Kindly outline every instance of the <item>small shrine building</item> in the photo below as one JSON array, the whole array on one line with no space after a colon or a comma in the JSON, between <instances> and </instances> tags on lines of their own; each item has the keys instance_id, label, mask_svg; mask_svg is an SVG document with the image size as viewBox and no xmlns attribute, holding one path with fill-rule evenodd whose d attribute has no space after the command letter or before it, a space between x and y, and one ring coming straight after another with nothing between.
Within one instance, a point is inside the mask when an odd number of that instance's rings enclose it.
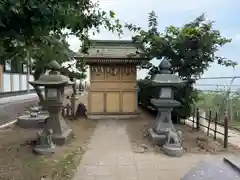
<instances>
[{"instance_id":1,"label":"small shrine building","mask_svg":"<svg viewBox=\"0 0 240 180\"><path fill-rule=\"evenodd\" d=\"M132 54L136 54L137 49L131 41L123 40L92 40L88 55L75 57L77 59L81 58L89 65L90 71L90 85L88 95L88 108L87 112L88 118L92 119L111 118L129 118L138 115L137 90L136 84L137 74L137 65L140 65L143 59L138 56Z\"/></svg>"}]
</instances>

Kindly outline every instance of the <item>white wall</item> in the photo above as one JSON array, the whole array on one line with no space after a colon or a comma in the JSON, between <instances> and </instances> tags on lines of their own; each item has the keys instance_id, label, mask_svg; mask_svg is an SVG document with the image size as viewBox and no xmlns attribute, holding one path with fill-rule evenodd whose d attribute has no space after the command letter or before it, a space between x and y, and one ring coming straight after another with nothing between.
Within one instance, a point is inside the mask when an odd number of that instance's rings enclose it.
<instances>
[{"instance_id":1,"label":"white wall","mask_svg":"<svg viewBox=\"0 0 240 180\"><path fill-rule=\"evenodd\" d=\"M3 76L3 92L10 92L11 90L11 86L10 79L11 81L10 77L10 73L4 73Z\"/></svg>"},{"instance_id":2,"label":"white wall","mask_svg":"<svg viewBox=\"0 0 240 180\"><path fill-rule=\"evenodd\" d=\"M34 81L34 79L33 75L30 75L29 77L29 81ZM32 85L29 86L30 89L34 89Z\"/></svg>"},{"instance_id":3,"label":"white wall","mask_svg":"<svg viewBox=\"0 0 240 180\"><path fill-rule=\"evenodd\" d=\"M21 77L22 85L22 89L20 90L27 90L27 75L26 74L22 74Z\"/></svg>"},{"instance_id":4,"label":"white wall","mask_svg":"<svg viewBox=\"0 0 240 180\"><path fill-rule=\"evenodd\" d=\"M27 84L28 84L27 80L27 76L26 74L22 74L12 73L13 87L13 90L11 90L11 80L10 76L11 73L3 73L3 83L2 88L3 86L3 92L9 92L13 91L11 92L22 91L26 91L27 89ZM33 81L34 79L33 75L30 75L29 80L29 81ZM30 84L30 89L34 89L33 88ZM20 80L21 78L21 83L22 83L20 88Z\"/></svg>"},{"instance_id":5,"label":"white wall","mask_svg":"<svg viewBox=\"0 0 240 180\"><path fill-rule=\"evenodd\" d=\"M13 80L14 84L13 82L14 86L13 84L14 90L12 91L19 91L20 89L20 85L19 78L20 74L12 74L13 76Z\"/></svg>"}]
</instances>

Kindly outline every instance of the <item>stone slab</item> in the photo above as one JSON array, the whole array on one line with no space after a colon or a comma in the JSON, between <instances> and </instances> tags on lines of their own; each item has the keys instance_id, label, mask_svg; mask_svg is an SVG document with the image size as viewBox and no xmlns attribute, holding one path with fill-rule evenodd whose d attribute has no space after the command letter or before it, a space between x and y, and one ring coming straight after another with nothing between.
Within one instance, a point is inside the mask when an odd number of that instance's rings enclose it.
<instances>
[{"instance_id":1,"label":"stone slab","mask_svg":"<svg viewBox=\"0 0 240 180\"><path fill-rule=\"evenodd\" d=\"M183 155L184 151L183 147L182 146L168 145L163 145L162 150L164 153L165 154L172 157L181 157Z\"/></svg>"},{"instance_id":2,"label":"stone slab","mask_svg":"<svg viewBox=\"0 0 240 180\"><path fill-rule=\"evenodd\" d=\"M230 165L236 170L240 172L240 157L224 157L224 161Z\"/></svg>"},{"instance_id":3,"label":"stone slab","mask_svg":"<svg viewBox=\"0 0 240 180\"><path fill-rule=\"evenodd\" d=\"M240 173L230 166L229 164L222 160L218 161L206 162L203 161L199 162L197 166L190 170L181 180L201 180L199 179L208 180L239 180L240 178Z\"/></svg>"},{"instance_id":4,"label":"stone slab","mask_svg":"<svg viewBox=\"0 0 240 180\"><path fill-rule=\"evenodd\" d=\"M40 146L36 146L33 150L33 152L40 155L53 154L55 151L55 146L54 146L51 148L43 148Z\"/></svg>"}]
</instances>

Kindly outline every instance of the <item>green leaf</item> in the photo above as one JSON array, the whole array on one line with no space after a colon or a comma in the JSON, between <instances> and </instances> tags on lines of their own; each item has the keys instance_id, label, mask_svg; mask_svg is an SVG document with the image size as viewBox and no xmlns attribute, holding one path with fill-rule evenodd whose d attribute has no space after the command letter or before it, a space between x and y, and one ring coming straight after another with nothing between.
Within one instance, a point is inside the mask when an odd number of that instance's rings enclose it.
<instances>
[{"instance_id":1,"label":"green leaf","mask_svg":"<svg viewBox=\"0 0 240 180\"><path fill-rule=\"evenodd\" d=\"M115 18L116 14L112 11L109 11L109 14L111 18Z\"/></svg>"},{"instance_id":2,"label":"green leaf","mask_svg":"<svg viewBox=\"0 0 240 180\"><path fill-rule=\"evenodd\" d=\"M140 49L140 56L150 59L157 58L159 59L166 58L170 60L172 64L172 73L178 73L181 79L187 80L191 79L195 80L201 77L204 72L215 62L221 65L235 67L237 63L226 58L217 56L216 54L220 48L232 40L221 36L221 34L219 30L213 28L214 22L212 21L206 21L205 14L201 15L194 20L182 25L181 27L176 27L172 25L166 28L164 32L159 32L156 13L154 11L149 13L148 22L148 29L144 30L132 24L126 24L125 27L136 34L132 39L136 47ZM191 104L197 100L197 93L189 84L184 88L178 89L176 99L184 103L183 105L186 110ZM158 67L146 62L140 66L145 69L149 69L148 75L151 76L159 72Z\"/></svg>"}]
</instances>

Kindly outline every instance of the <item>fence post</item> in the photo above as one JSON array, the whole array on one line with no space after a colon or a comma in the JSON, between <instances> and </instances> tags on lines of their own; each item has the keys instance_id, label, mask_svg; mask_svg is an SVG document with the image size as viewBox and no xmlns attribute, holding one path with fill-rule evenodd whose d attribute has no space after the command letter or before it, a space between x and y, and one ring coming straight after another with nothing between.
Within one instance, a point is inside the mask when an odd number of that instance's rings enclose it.
<instances>
[{"instance_id":1,"label":"fence post","mask_svg":"<svg viewBox=\"0 0 240 180\"><path fill-rule=\"evenodd\" d=\"M218 117L218 113L216 111L215 119L215 123L214 126L215 124L214 131L214 140L218 139L217 138L216 135L217 137L216 133L217 135L217 127Z\"/></svg>"},{"instance_id":2,"label":"fence post","mask_svg":"<svg viewBox=\"0 0 240 180\"><path fill-rule=\"evenodd\" d=\"M227 148L228 146L228 117L226 112L224 119L224 148Z\"/></svg>"},{"instance_id":3,"label":"fence post","mask_svg":"<svg viewBox=\"0 0 240 180\"><path fill-rule=\"evenodd\" d=\"M199 124L200 119L199 110L197 107L196 118L196 128L198 132L200 128L200 122Z\"/></svg>"},{"instance_id":4,"label":"fence post","mask_svg":"<svg viewBox=\"0 0 240 180\"><path fill-rule=\"evenodd\" d=\"M208 123L207 132L207 136L209 136L210 126L212 119L212 112L213 111L209 110L209 114Z\"/></svg>"},{"instance_id":5,"label":"fence post","mask_svg":"<svg viewBox=\"0 0 240 180\"><path fill-rule=\"evenodd\" d=\"M192 125L192 129L194 129L195 121L196 111L195 107L193 113Z\"/></svg>"}]
</instances>

